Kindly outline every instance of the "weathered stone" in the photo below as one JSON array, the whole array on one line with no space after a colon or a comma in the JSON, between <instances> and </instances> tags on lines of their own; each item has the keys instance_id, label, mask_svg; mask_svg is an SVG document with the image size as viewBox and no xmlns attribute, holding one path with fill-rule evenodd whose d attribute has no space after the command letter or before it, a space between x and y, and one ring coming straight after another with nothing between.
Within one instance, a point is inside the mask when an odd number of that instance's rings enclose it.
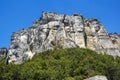
<instances>
[{"instance_id":1,"label":"weathered stone","mask_svg":"<svg viewBox=\"0 0 120 80\"><path fill-rule=\"evenodd\" d=\"M114 57L119 56L120 56L120 37L117 37L117 39L112 37L112 35L108 35L108 34L104 28L99 22L97 19L88 19L82 18L84 17L79 14L75 14L71 16L49 12L43 12L41 17L40 20L36 20L33 22L33 26L27 29L21 30L16 32L12 34L11 41L11 43L7 60L8 63L20 64L24 62L25 60L30 59L36 54L50 49L53 50L53 49L68 48L74 47L87 48L94 50L95 50L100 53L105 53L114 56Z\"/></svg>"},{"instance_id":2,"label":"weathered stone","mask_svg":"<svg viewBox=\"0 0 120 80\"><path fill-rule=\"evenodd\" d=\"M120 50L120 35L116 33L109 33L110 39L111 37L112 43L115 45L113 46L119 47Z\"/></svg>"},{"instance_id":3,"label":"weathered stone","mask_svg":"<svg viewBox=\"0 0 120 80\"><path fill-rule=\"evenodd\" d=\"M109 80L104 76L100 76L99 75L85 79L83 80Z\"/></svg>"},{"instance_id":4,"label":"weathered stone","mask_svg":"<svg viewBox=\"0 0 120 80\"><path fill-rule=\"evenodd\" d=\"M120 56L120 47L119 49L118 44L116 45L113 44L108 34L104 28L98 21L99 20L93 19L85 19L85 31L86 35L87 39L86 37L87 41L86 39L87 45L86 47L91 49L94 50L98 51L100 53L105 53L111 55L115 57L116 56Z\"/></svg>"},{"instance_id":5,"label":"weathered stone","mask_svg":"<svg viewBox=\"0 0 120 80\"><path fill-rule=\"evenodd\" d=\"M0 47L0 58L3 57L7 56L8 51L6 47L2 47L1 49Z\"/></svg>"}]
</instances>

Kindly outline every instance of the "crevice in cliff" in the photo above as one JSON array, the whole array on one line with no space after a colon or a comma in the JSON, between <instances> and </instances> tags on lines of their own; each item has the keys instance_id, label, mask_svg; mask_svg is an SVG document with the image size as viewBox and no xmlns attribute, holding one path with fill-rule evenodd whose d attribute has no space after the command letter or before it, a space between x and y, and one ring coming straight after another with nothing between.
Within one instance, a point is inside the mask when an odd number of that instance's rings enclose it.
<instances>
[{"instance_id":1,"label":"crevice in cliff","mask_svg":"<svg viewBox=\"0 0 120 80\"><path fill-rule=\"evenodd\" d=\"M84 19L82 15L83 27L84 25L83 29L84 33L84 38L85 46L87 49L87 36L85 28L85 24L86 22L85 17Z\"/></svg>"},{"instance_id":2,"label":"crevice in cliff","mask_svg":"<svg viewBox=\"0 0 120 80\"><path fill-rule=\"evenodd\" d=\"M87 36L85 32L84 33L84 38L85 46L87 49Z\"/></svg>"}]
</instances>

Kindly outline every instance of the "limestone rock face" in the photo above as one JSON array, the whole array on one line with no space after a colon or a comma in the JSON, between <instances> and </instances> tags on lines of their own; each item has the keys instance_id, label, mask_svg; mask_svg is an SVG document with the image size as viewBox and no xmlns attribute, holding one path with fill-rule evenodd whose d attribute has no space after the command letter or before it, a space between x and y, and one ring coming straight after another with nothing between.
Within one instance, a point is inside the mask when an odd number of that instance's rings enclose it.
<instances>
[{"instance_id":1,"label":"limestone rock face","mask_svg":"<svg viewBox=\"0 0 120 80\"><path fill-rule=\"evenodd\" d=\"M7 55L8 51L6 47L2 47L1 49L0 47L0 58L3 57L5 57Z\"/></svg>"},{"instance_id":2,"label":"limestone rock face","mask_svg":"<svg viewBox=\"0 0 120 80\"><path fill-rule=\"evenodd\" d=\"M83 16L79 14L74 14L71 16L70 16L63 14L59 14L51 12L43 12L41 17L39 20L35 20L33 23L33 26L27 29L21 30L16 32L12 34L11 41L11 43L7 60L8 63L20 64L24 62L25 60L30 59L36 54L50 49L50 50L64 48L78 47L83 48L89 48L93 50L95 50L100 53L106 53L113 56L120 56L120 44L114 43L116 44L114 44L111 36L109 35L108 34L104 28L99 22L97 19L87 19L83 18ZM116 41L116 38L115 39Z\"/></svg>"},{"instance_id":3,"label":"limestone rock face","mask_svg":"<svg viewBox=\"0 0 120 80\"><path fill-rule=\"evenodd\" d=\"M83 79L86 80L108 80L105 76L101 76L97 75L98 76L91 77L87 79Z\"/></svg>"},{"instance_id":4,"label":"limestone rock face","mask_svg":"<svg viewBox=\"0 0 120 80\"><path fill-rule=\"evenodd\" d=\"M111 37L112 43L115 45L113 46L117 46L120 51L120 35L116 33L109 33L110 39Z\"/></svg>"},{"instance_id":5,"label":"limestone rock face","mask_svg":"<svg viewBox=\"0 0 120 80\"><path fill-rule=\"evenodd\" d=\"M100 24L98 20L94 19L85 19L85 26L86 40L87 44L86 47L91 49L94 50L95 50L100 53L106 53L113 56L120 56L120 46L119 48L120 42L119 44L120 41L116 41L119 43L115 45L111 39L113 37L110 37L110 36L106 31L102 25ZM117 37L117 39L120 39L120 37ZM114 39L116 40L115 37Z\"/></svg>"}]
</instances>

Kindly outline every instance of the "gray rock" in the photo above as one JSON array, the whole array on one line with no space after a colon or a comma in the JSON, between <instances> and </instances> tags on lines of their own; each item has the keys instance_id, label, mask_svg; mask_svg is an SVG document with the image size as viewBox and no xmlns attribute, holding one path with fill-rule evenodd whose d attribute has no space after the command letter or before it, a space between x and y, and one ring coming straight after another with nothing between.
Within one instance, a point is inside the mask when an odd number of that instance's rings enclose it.
<instances>
[{"instance_id":1,"label":"gray rock","mask_svg":"<svg viewBox=\"0 0 120 80\"><path fill-rule=\"evenodd\" d=\"M100 76L99 75L85 79L83 80L109 80L104 76Z\"/></svg>"},{"instance_id":2,"label":"gray rock","mask_svg":"<svg viewBox=\"0 0 120 80\"><path fill-rule=\"evenodd\" d=\"M114 45L114 46L118 46L120 50L120 35L116 33L109 33L109 37L111 38L112 42Z\"/></svg>"},{"instance_id":3,"label":"gray rock","mask_svg":"<svg viewBox=\"0 0 120 80\"><path fill-rule=\"evenodd\" d=\"M0 58L3 57L7 56L8 51L6 47L2 47L1 49L0 47Z\"/></svg>"},{"instance_id":4,"label":"gray rock","mask_svg":"<svg viewBox=\"0 0 120 80\"><path fill-rule=\"evenodd\" d=\"M100 53L105 53L114 56L114 57L119 56L120 56L120 44L114 44L112 38L108 34L104 28L97 19L87 19L83 18L83 16L79 14L75 14L71 16L49 12L43 12L41 17L40 20L36 20L33 22L33 26L27 29L21 30L16 32L12 34L11 41L11 43L7 58L7 62L9 63L20 64L24 62L26 60L31 59L34 55L47 50L50 50L64 48L78 47L83 48L88 48L94 50L95 50Z\"/></svg>"},{"instance_id":5,"label":"gray rock","mask_svg":"<svg viewBox=\"0 0 120 80\"><path fill-rule=\"evenodd\" d=\"M119 44L115 44L117 45L113 44L113 43L110 36L108 34L104 28L98 21L99 20L93 19L85 19L85 27L86 37L87 41L86 39L87 44L87 48L89 48L93 50L95 50L100 53L104 53L103 54L105 53L113 56L115 56L113 57L120 56L120 49Z\"/></svg>"}]
</instances>

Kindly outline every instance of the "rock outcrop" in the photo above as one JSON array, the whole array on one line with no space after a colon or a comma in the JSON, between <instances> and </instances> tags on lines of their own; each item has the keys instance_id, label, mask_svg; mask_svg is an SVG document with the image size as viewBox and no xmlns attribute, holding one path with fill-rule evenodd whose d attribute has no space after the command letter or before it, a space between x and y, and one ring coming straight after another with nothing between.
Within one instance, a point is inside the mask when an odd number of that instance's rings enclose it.
<instances>
[{"instance_id":1,"label":"rock outcrop","mask_svg":"<svg viewBox=\"0 0 120 80\"><path fill-rule=\"evenodd\" d=\"M109 37L111 38L112 42L115 46L118 46L119 51L120 49L120 35L116 33L109 33Z\"/></svg>"},{"instance_id":2,"label":"rock outcrop","mask_svg":"<svg viewBox=\"0 0 120 80\"><path fill-rule=\"evenodd\" d=\"M3 57L4 59L7 55L8 51L6 47L2 47L1 49L0 47L0 61Z\"/></svg>"},{"instance_id":3,"label":"rock outcrop","mask_svg":"<svg viewBox=\"0 0 120 80\"><path fill-rule=\"evenodd\" d=\"M43 11L42 16L40 19L33 22L33 26L27 29L21 30L16 32L12 34L11 41L11 43L7 60L8 63L20 64L24 62L25 60L30 59L36 54L50 49L53 50L53 49L66 48L74 47L87 48L94 50L95 50L100 53L106 53L106 54L114 56L114 57L119 56L120 56L120 44L119 44L115 42L114 44L114 40L116 40L116 38L112 38L112 35L108 35L108 34L100 22L96 19L89 19L83 18L83 16L79 14L74 14L71 16L70 16L63 14L59 14L51 12L44 12Z\"/></svg>"},{"instance_id":4,"label":"rock outcrop","mask_svg":"<svg viewBox=\"0 0 120 80\"><path fill-rule=\"evenodd\" d=\"M104 76L100 76L99 75L85 79L83 80L109 80Z\"/></svg>"}]
</instances>

